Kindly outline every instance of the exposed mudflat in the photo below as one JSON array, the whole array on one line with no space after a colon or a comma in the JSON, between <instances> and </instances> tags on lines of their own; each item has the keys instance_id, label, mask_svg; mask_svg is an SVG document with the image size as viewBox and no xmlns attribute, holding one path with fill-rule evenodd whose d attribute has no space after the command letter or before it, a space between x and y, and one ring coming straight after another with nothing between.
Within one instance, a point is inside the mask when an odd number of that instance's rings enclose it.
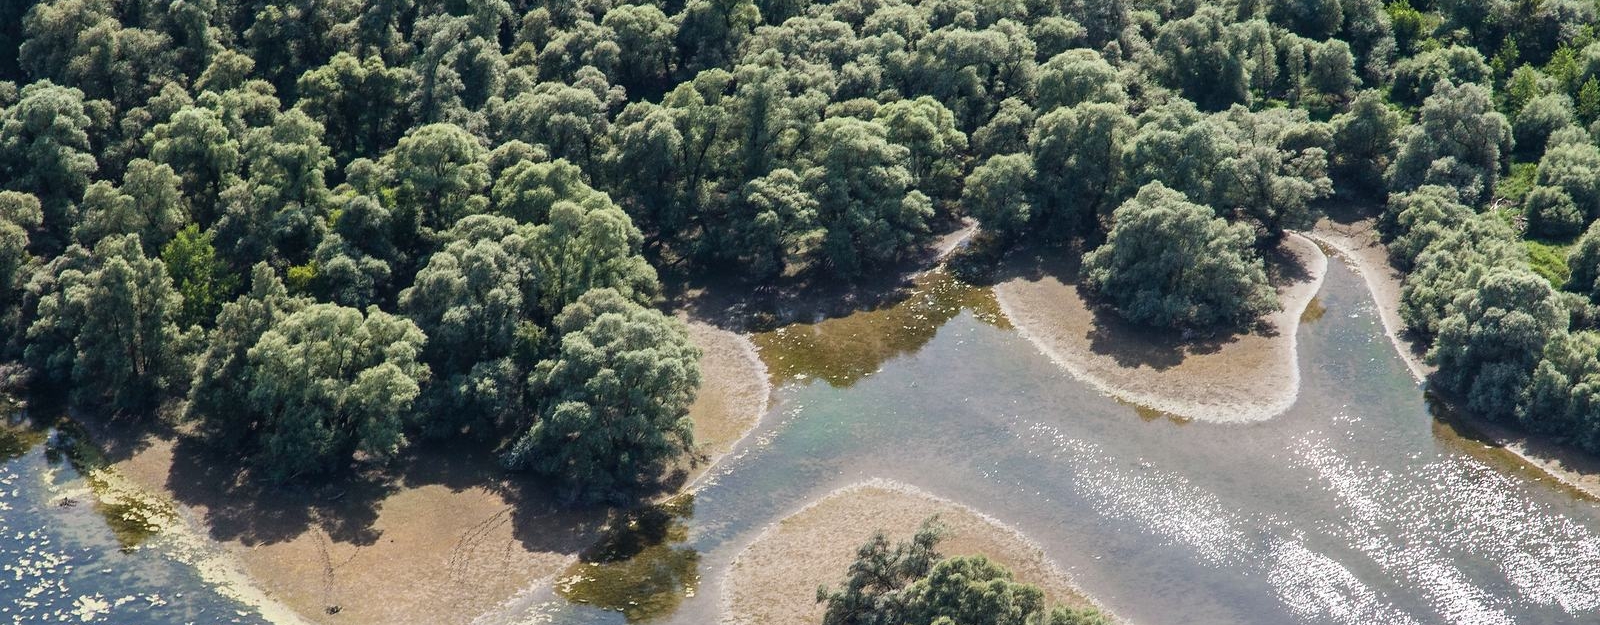
<instances>
[{"instance_id":1,"label":"exposed mudflat","mask_svg":"<svg viewBox=\"0 0 1600 625\"><path fill-rule=\"evenodd\" d=\"M1082 607L1092 605L1076 588L1069 576L1048 559L1040 548L1017 531L969 507L930 494L902 483L884 480L869 480L838 489L768 527L734 559L727 573L722 622L730 625L800 625L820 622L823 606L816 602L816 589L821 585L837 586L842 580L859 547L881 529L894 541L908 540L924 519L937 514L949 532L937 549L946 556L981 554L1008 567L1018 580L1041 586L1050 602Z\"/></svg>"},{"instance_id":2,"label":"exposed mudflat","mask_svg":"<svg viewBox=\"0 0 1600 625\"><path fill-rule=\"evenodd\" d=\"M161 531L192 533L198 568L277 622L324 621L372 625L407 622L466 623L528 588L544 585L571 565L578 552L591 544L606 515L605 510L569 510L519 476L505 475L481 449L431 447L417 450L388 469L318 489L270 489L236 482L233 474L191 441L171 436L148 436L110 468L161 501L172 501L189 527L174 524ZM707 470L754 426L767 409L770 387L765 368L747 337L694 322L690 334L703 353L701 364L704 382L691 410L698 450L696 461L684 467L686 481Z\"/></svg>"},{"instance_id":3,"label":"exposed mudflat","mask_svg":"<svg viewBox=\"0 0 1600 625\"><path fill-rule=\"evenodd\" d=\"M1195 338L1148 330L1123 322L1112 313L1092 308L1077 288L1078 264L1075 255L1062 252L1027 252L1014 255L1006 272L1011 277L994 286L1000 307L1022 335L1067 371L1100 391L1143 408L1183 418L1219 422L1247 422L1267 419L1286 411L1298 396L1300 381L1296 333L1322 283L1328 259L1312 241L1295 233L1287 236L1273 267L1282 310L1269 316L1251 333L1221 337Z\"/></svg>"},{"instance_id":4,"label":"exposed mudflat","mask_svg":"<svg viewBox=\"0 0 1600 625\"><path fill-rule=\"evenodd\" d=\"M694 435L700 462L691 471L691 483L731 450L759 421L767 412L772 388L766 367L748 336L696 321L689 324L690 337L702 351L700 363L702 384L689 413L694 423Z\"/></svg>"}]
</instances>

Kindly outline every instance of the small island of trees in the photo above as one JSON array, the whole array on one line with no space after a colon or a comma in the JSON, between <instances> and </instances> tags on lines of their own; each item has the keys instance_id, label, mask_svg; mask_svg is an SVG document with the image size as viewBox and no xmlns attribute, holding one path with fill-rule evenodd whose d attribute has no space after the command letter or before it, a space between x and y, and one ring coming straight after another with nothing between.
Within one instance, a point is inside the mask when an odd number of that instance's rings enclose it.
<instances>
[{"instance_id":1,"label":"small island of trees","mask_svg":"<svg viewBox=\"0 0 1600 625\"><path fill-rule=\"evenodd\" d=\"M0 380L8 391L62 396L80 413L117 416L126 427L169 419L263 481L294 484L387 459L419 440L465 440L509 469L543 476L571 502L634 502L694 445L686 413L702 375L684 323L663 311L668 284L714 275L747 289L849 283L894 273L967 217L980 232L957 261L981 270L1020 245L1082 256L1083 286L1106 308L1138 326L1233 332L1277 308L1266 261L1289 232L1311 228L1330 206L1369 208L1404 282L1400 315L1438 369L1433 385L1475 413L1600 452L1600 12L1589 0L1260 0L636 0L21 0L0 5ZM935 560L927 541L885 561L901 584L870 591L899 598L892 618L965 620L971 607L948 579L980 579L1027 607L1038 597L980 559ZM852 615L864 586L827 599Z\"/></svg>"}]
</instances>

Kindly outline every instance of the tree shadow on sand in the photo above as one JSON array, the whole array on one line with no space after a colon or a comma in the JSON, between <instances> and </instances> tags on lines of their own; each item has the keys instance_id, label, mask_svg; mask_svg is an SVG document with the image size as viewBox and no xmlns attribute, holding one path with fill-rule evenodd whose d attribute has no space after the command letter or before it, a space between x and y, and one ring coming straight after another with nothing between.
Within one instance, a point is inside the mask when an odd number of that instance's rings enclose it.
<instances>
[{"instance_id":1,"label":"tree shadow on sand","mask_svg":"<svg viewBox=\"0 0 1600 625\"><path fill-rule=\"evenodd\" d=\"M180 503L204 509L203 521L214 539L256 546L293 540L311 531L321 531L333 542L369 547L382 537L382 531L375 526L385 500L401 491L433 485L443 486L455 493L479 487L505 500L505 507L476 525L460 539L462 548L501 524L512 523L514 536L530 551L575 552L589 543L605 511L564 506L552 486L526 475L507 473L497 465L493 452L474 442L426 442L416 445L384 466L354 464L347 470L320 479L314 484L273 485L254 478L249 470L239 471L237 458L223 455L192 436L176 440L167 488Z\"/></svg>"},{"instance_id":2,"label":"tree shadow on sand","mask_svg":"<svg viewBox=\"0 0 1600 625\"><path fill-rule=\"evenodd\" d=\"M203 520L213 538L222 541L236 541L247 546L269 545L294 539L313 529L322 530L332 541L364 545L375 543L381 534L371 527L377 518L379 502L397 490L394 481L374 470L350 470L312 484L274 485L256 478L251 470L239 470L239 457L219 452L195 437L179 437L173 444L173 460L167 483L168 490L178 502L203 509Z\"/></svg>"},{"instance_id":3,"label":"tree shadow on sand","mask_svg":"<svg viewBox=\"0 0 1600 625\"><path fill-rule=\"evenodd\" d=\"M1063 302L1063 305L1083 305L1091 318L1082 331L1092 353L1111 358L1121 367L1132 368L1147 367L1161 372L1181 365L1191 356L1214 354L1246 335L1276 337L1281 330L1263 318L1243 328L1220 328L1210 332L1180 331L1145 326L1128 322L1080 284L1082 250L1075 247L1031 245L1012 251L996 275L997 283L1015 279L1032 282L1053 279L1072 290L1079 302ZM1310 271L1296 256L1280 246L1264 254L1269 281L1279 289L1311 278ZM1078 331L1071 327L1062 331Z\"/></svg>"},{"instance_id":4,"label":"tree shadow on sand","mask_svg":"<svg viewBox=\"0 0 1600 625\"><path fill-rule=\"evenodd\" d=\"M763 332L793 323L811 323L847 316L857 312L891 307L905 300L913 292L915 276L924 271L936 267L955 239L971 233L970 227L956 230L961 224L945 224L951 230L895 263L871 269L863 276L853 280L845 280L820 271L799 275L786 275L770 280L752 280L734 263L697 267L694 273L664 269L662 279L668 309L685 311L692 317L723 329L739 332Z\"/></svg>"}]
</instances>

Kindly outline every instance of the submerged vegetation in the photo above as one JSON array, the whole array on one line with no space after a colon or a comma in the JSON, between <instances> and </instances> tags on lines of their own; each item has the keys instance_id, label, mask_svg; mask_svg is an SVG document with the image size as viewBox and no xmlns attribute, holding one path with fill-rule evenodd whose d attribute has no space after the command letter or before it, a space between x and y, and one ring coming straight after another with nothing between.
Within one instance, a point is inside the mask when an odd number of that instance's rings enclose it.
<instances>
[{"instance_id":1,"label":"submerged vegetation","mask_svg":"<svg viewBox=\"0 0 1600 625\"><path fill-rule=\"evenodd\" d=\"M1290 231L1312 227L1330 202L1370 205L1404 283L1401 315L1439 369L1434 384L1478 414L1600 449L1600 9L1587 0L1447 2L1440 0L814 0L329 0L21 0L0 6L0 379L9 391L64 395L80 413L120 417L118 428L173 418L250 476L284 484L387 461L418 439L466 439L510 470L530 472L574 503L637 503L694 444L688 410L703 375L683 321L659 309L672 282L733 275L732 289L849 282L902 271L941 232L970 217L981 229L951 268L976 277L1020 243L1083 257L1081 283L1097 302L1133 324L1197 332L1240 331L1278 308L1264 264ZM805 354L820 343L781 331L764 338L780 379L812 374L846 386L931 337L904 317L951 317L964 308L1002 324L982 294L935 272L907 300L849 322L904 329L883 340L839 342L844 366L820 371ZM943 580L977 578L1027 606L1032 594L980 559L933 562L930 541L890 594L963 597ZM973 622L959 600L949 612L930 604L892 618Z\"/></svg>"}]
</instances>

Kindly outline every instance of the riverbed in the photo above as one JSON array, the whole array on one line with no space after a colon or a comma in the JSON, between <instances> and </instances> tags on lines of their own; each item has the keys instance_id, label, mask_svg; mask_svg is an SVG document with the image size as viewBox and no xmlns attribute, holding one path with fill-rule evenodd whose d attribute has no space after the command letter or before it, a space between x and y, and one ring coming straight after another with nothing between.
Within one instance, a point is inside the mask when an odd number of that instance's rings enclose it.
<instances>
[{"instance_id":1,"label":"riverbed","mask_svg":"<svg viewBox=\"0 0 1600 625\"><path fill-rule=\"evenodd\" d=\"M1324 313L1299 327L1302 392L1288 412L1260 423L1220 424L1172 418L1100 395L1067 374L995 315L983 293L921 294L913 314L883 314L876 339L860 323L794 327L783 337L756 337L779 384L774 411L700 489L682 546L700 554L692 596L653 621L686 624L718 622L726 566L763 528L835 489L875 477L902 482L983 511L1037 542L1090 596L1131 624L1560 624L1600 620L1600 507L1496 448L1460 435L1432 416L1430 403L1390 344L1362 278L1341 262L1332 262L1318 300ZM623 623L622 614L568 604L551 594L525 622ZM784 350L782 346L835 341L854 346L837 362L791 362L826 350Z\"/></svg>"},{"instance_id":2,"label":"riverbed","mask_svg":"<svg viewBox=\"0 0 1600 625\"><path fill-rule=\"evenodd\" d=\"M975 509L1024 535L1092 597L1128 624L1560 624L1600 621L1600 506L1495 448L1458 434L1431 414L1431 405L1389 342L1362 278L1340 262L1331 262L1317 301L1324 313L1298 327L1301 394L1284 415L1253 423L1209 423L1171 417L1106 397L1067 374L1006 323L986 290L944 281L892 309L755 336L777 389L769 414L700 482L692 498L660 519L659 543L629 551L644 559L614 564L647 580L633 594L576 592L596 585L573 577L530 590L480 619L485 623L715 623L721 621L728 566L765 528L837 489L872 479L892 480ZM43 458L25 454L5 463L14 482L4 503L31 516L5 511L6 525L45 528L61 523L39 483L61 488ZM125 594L169 593L169 582L208 602L213 596L185 585L184 569L151 550L128 555L127 570L170 570ZM71 573L71 594L111 593L80 568ZM9 527L0 542L3 558L32 543ZM94 562L113 561L117 542L100 538ZM0 598L9 604L23 588L6 580ZM145 623L188 622L151 612Z\"/></svg>"}]
</instances>

